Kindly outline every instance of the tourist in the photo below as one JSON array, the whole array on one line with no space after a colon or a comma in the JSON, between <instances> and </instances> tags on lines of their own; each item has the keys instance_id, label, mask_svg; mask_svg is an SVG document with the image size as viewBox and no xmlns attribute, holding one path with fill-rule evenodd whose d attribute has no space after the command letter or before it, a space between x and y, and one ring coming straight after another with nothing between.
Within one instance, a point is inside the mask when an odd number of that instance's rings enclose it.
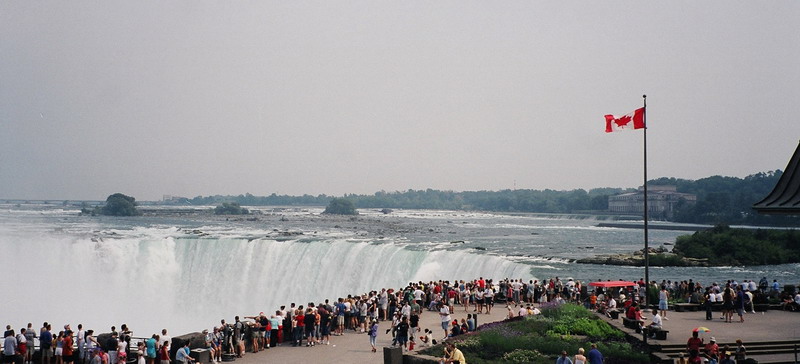
<instances>
[{"instance_id":1,"label":"tourist","mask_svg":"<svg viewBox=\"0 0 800 364\"><path fill-rule=\"evenodd\" d=\"M484 304L486 308L486 312L487 314L491 314L491 309L493 308L494 302L494 290L492 286L488 285L484 290L483 294L484 298Z\"/></svg>"},{"instance_id":2,"label":"tourist","mask_svg":"<svg viewBox=\"0 0 800 364\"><path fill-rule=\"evenodd\" d=\"M254 316L245 316L244 319L253 319L255 322L246 324L250 326L251 330L250 331L251 335L250 339L253 353L257 353L259 350L260 333L261 325L259 318L261 316L258 315Z\"/></svg>"},{"instance_id":3,"label":"tourist","mask_svg":"<svg viewBox=\"0 0 800 364\"><path fill-rule=\"evenodd\" d=\"M732 315L734 307L733 301L735 296L735 294L730 286L730 283L728 283L725 288L723 294L723 313L725 322L728 323L732 322Z\"/></svg>"},{"instance_id":4,"label":"tourist","mask_svg":"<svg viewBox=\"0 0 800 364\"><path fill-rule=\"evenodd\" d=\"M746 358L746 349L741 339L737 339L736 342L737 346L734 353L735 359L737 363L743 363Z\"/></svg>"},{"instance_id":5,"label":"tourist","mask_svg":"<svg viewBox=\"0 0 800 364\"><path fill-rule=\"evenodd\" d=\"M151 338L146 341L146 356L148 364L154 364L157 357L157 344L159 337L157 334L153 334ZM92 329L87 332L87 344L89 335L91 335Z\"/></svg>"},{"instance_id":6,"label":"tourist","mask_svg":"<svg viewBox=\"0 0 800 364\"><path fill-rule=\"evenodd\" d=\"M146 358L145 360L146 353L145 343L143 341L139 341L137 345L137 350L139 354L137 360L137 364L146 364ZM141 355L144 353L145 355ZM213 357L212 360L213 362Z\"/></svg>"},{"instance_id":7,"label":"tourist","mask_svg":"<svg viewBox=\"0 0 800 364\"><path fill-rule=\"evenodd\" d=\"M588 354L588 364L602 364L604 360L602 353L597 349L597 345L594 343L591 344L591 349Z\"/></svg>"},{"instance_id":8,"label":"tourist","mask_svg":"<svg viewBox=\"0 0 800 364\"><path fill-rule=\"evenodd\" d=\"M467 312L470 306L470 300L472 295L471 288L471 284L466 284L464 289L463 289L461 293L462 295L461 301L464 307L464 311Z\"/></svg>"},{"instance_id":9,"label":"tourist","mask_svg":"<svg viewBox=\"0 0 800 364\"><path fill-rule=\"evenodd\" d=\"M685 353L681 352L680 352L676 361L676 364L687 364L689 363L687 358L685 357Z\"/></svg>"},{"instance_id":10,"label":"tourist","mask_svg":"<svg viewBox=\"0 0 800 364\"><path fill-rule=\"evenodd\" d=\"M216 360L217 356L218 347L216 345L216 334L218 330L217 327L213 327L213 332L209 332L207 328L202 331L202 333L204 336L205 346L207 350L209 350L210 357L212 362Z\"/></svg>"},{"instance_id":11,"label":"tourist","mask_svg":"<svg viewBox=\"0 0 800 364\"><path fill-rule=\"evenodd\" d=\"M386 289L387 288L383 288L378 296L378 303L380 310L379 314L383 321L387 321L388 305L388 297L389 295Z\"/></svg>"},{"instance_id":12,"label":"tourist","mask_svg":"<svg viewBox=\"0 0 800 364\"><path fill-rule=\"evenodd\" d=\"M74 359L74 350L73 345L74 341L73 336L73 332L71 329L67 329L63 338L63 350L62 354L64 363L69 364L73 363Z\"/></svg>"},{"instance_id":13,"label":"tourist","mask_svg":"<svg viewBox=\"0 0 800 364\"><path fill-rule=\"evenodd\" d=\"M705 345L704 351L704 355L707 360L708 358L709 364L717 364L719 357L719 348L714 337L711 337L709 343Z\"/></svg>"},{"instance_id":14,"label":"tourist","mask_svg":"<svg viewBox=\"0 0 800 364\"><path fill-rule=\"evenodd\" d=\"M25 335L27 331L26 328L22 328L19 334L16 335L17 345L17 349L18 353L21 358L25 358L27 356L28 348L28 343L26 335ZM31 341L31 350L33 350L34 343Z\"/></svg>"},{"instance_id":15,"label":"tourist","mask_svg":"<svg viewBox=\"0 0 800 364\"><path fill-rule=\"evenodd\" d=\"M423 346L427 347L435 344L435 341L432 336L433 332L426 328L424 331L424 335L420 336L420 338L422 345Z\"/></svg>"},{"instance_id":16,"label":"tourist","mask_svg":"<svg viewBox=\"0 0 800 364\"><path fill-rule=\"evenodd\" d=\"M56 364L63 364L63 340L64 332L60 331L54 340L55 345L54 349L54 353L55 359Z\"/></svg>"},{"instance_id":17,"label":"tourist","mask_svg":"<svg viewBox=\"0 0 800 364\"><path fill-rule=\"evenodd\" d=\"M441 303L438 305L439 310L439 314L441 319L441 326L444 332L444 339L448 338L448 332L449 324L451 320L449 307Z\"/></svg>"},{"instance_id":18,"label":"tourist","mask_svg":"<svg viewBox=\"0 0 800 364\"><path fill-rule=\"evenodd\" d=\"M690 356L688 360L688 363L691 364L701 364L703 363L703 359L700 356L698 352L690 352Z\"/></svg>"},{"instance_id":19,"label":"tourist","mask_svg":"<svg viewBox=\"0 0 800 364\"><path fill-rule=\"evenodd\" d=\"M567 352L564 350L562 350L561 354L556 361L556 364L573 364L572 360L568 357Z\"/></svg>"},{"instance_id":20,"label":"tourist","mask_svg":"<svg viewBox=\"0 0 800 364\"><path fill-rule=\"evenodd\" d=\"M661 313L659 309L653 309L653 315L652 322L648 325L647 330L647 334L651 337L655 337L656 333L662 329L662 318Z\"/></svg>"},{"instance_id":21,"label":"tourist","mask_svg":"<svg viewBox=\"0 0 800 364\"><path fill-rule=\"evenodd\" d=\"M233 344L237 359L245 356L245 350L244 337L246 329L246 325L240 320L239 316L235 316L235 321L233 329ZM162 330L162 334L166 334L166 329ZM161 341L164 341L163 336Z\"/></svg>"},{"instance_id":22,"label":"tourist","mask_svg":"<svg viewBox=\"0 0 800 364\"><path fill-rule=\"evenodd\" d=\"M35 329L32 327L32 323L28 323L25 332L25 336L27 344L27 348L26 352L24 356L24 361L27 363L33 363L33 355L35 351L35 340L37 337Z\"/></svg>"},{"instance_id":23,"label":"tourist","mask_svg":"<svg viewBox=\"0 0 800 364\"><path fill-rule=\"evenodd\" d=\"M15 335L14 330L7 326L8 329L5 333L4 337L3 348L3 361L6 363L21 363L22 359L19 349L18 344L18 340Z\"/></svg>"},{"instance_id":24,"label":"tourist","mask_svg":"<svg viewBox=\"0 0 800 364\"><path fill-rule=\"evenodd\" d=\"M745 289L744 293L745 297L745 311L751 313L751 314L755 314L754 305L754 296L753 292L756 292L748 289ZM752 279L750 282L753 283Z\"/></svg>"},{"instance_id":25,"label":"tourist","mask_svg":"<svg viewBox=\"0 0 800 364\"><path fill-rule=\"evenodd\" d=\"M169 352L170 341L161 341L162 344L159 349L158 353L158 357L160 361L160 364L170 364L170 350Z\"/></svg>"},{"instance_id":26,"label":"tourist","mask_svg":"<svg viewBox=\"0 0 800 364\"><path fill-rule=\"evenodd\" d=\"M104 349L107 353L109 358L109 364L116 364L117 360L118 345L119 343L117 339L118 335L116 331L112 331L111 336L105 343Z\"/></svg>"},{"instance_id":27,"label":"tourist","mask_svg":"<svg viewBox=\"0 0 800 364\"><path fill-rule=\"evenodd\" d=\"M746 299L743 291L742 286L737 286L736 291L736 297L734 302L736 311L740 319L740 322L744 323L744 315L743 315L745 308L745 301Z\"/></svg>"},{"instance_id":28,"label":"tourist","mask_svg":"<svg viewBox=\"0 0 800 364\"><path fill-rule=\"evenodd\" d=\"M406 317L402 317L401 322L397 325L396 338L397 342L401 348L405 349L408 341L409 331L410 326Z\"/></svg>"},{"instance_id":29,"label":"tourist","mask_svg":"<svg viewBox=\"0 0 800 364\"><path fill-rule=\"evenodd\" d=\"M305 334L306 342L306 347L315 346L315 341L314 330L316 318L313 308L309 307L306 310L303 316L303 325Z\"/></svg>"},{"instance_id":30,"label":"tourist","mask_svg":"<svg viewBox=\"0 0 800 364\"><path fill-rule=\"evenodd\" d=\"M292 347L302 346L302 340L304 329L305 322L304 321L305 317L302 310L302 305L297 309L293 312L292 331Z\"/></svg>"},{"instance_id":31,"label":"tourist","mask_svg":"<svg viewBox=\"0 0 800 364\"><path fill-rule=\"evenodd\" d=\"M454 342L447 342L446 345L445 355L443 359L442 363L447 364L453 363L454 364L467 364L466 360L463 354L456 346Z\"/></svg>"},{"instance_id":32,"label":"tourist","mask_svg":"<svg viewBox=\"0 0 800 364\"><path fill-rule=\"evenodd\" d=\"M378 333L378 328L379 328L377 320L373 319L370 324L369 331L368 330L369 341L371 346L371 350L374 354L377 351L376 346L376 341Z\"/></svg>"},{"instance_id":33,"label":"tourist","mask_svg":"<svg viewBox=\"0 0 800 364\"><path fill-rule=\"evenodd\" d=\"M667 315L669 293L666 288L667 287L662 287L659 293L659 301L658 308L661 312L662 313L662 317L664 320L668 320Z\"/></svg>"},{"instance_id":34,"label":"tourist","mask_svg":"<svg viewBox=\"0 0 800 364\"><path fill-rule=\"evenodd\" d=\"M189 342L187 341L182 348L180 348L176 351L175 360L177 362L183 364L192 363L196 360L190 356Z\"/></svg>"},{"instance_id":35,"label":"tourist","mask_svg":"<svg viewBox=\"0 0 800 364\"><path fill-rule=\"evenodd\" d=\"M40 333L40 345L41 357L42 363L49 364L53 355L52 345L54 340L51 330L51 325L45 322L43 329Z\"/></svg>"},{"instance_id":36,"label":"tourist","mask_svg":"<svg viewBox=\"0 0 800 364\"><path fill-rule=\"evenodd\" d=\"M693 331L692 333L692 337L689 338L687 342L687 346L686 347L691 356L693 352L698 352L699 354L700 348L704 346L703 340L698 337L698 331Z\"/></svg>"},{"instance_id":37,"label":"tourist","mask_svg":"<svg viewBox=\"0 0 800 364\"><path fill-rule=\"evenodd\" d=\"M585 364L587 359L584 354L585 350L583 348L579 348L578 351L578 352L575 356L574 360L574 364Z\"/></svg>"}]
</instances>

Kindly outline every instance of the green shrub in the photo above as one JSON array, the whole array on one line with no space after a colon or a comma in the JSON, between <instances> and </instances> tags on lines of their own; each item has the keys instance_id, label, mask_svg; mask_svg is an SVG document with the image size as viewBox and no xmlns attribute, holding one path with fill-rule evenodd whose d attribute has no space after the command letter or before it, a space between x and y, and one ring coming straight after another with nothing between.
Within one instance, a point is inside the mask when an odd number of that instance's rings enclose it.
<instances>
[{"instance_id":1,"label":"green shrub","mask_svg":"<svg viewBox=\"0 0 800 364\"><path fill-rule=\"evenodd\" d=\"M504 354L502 358L504 362L511 363L534 363L538 361L543 359L547 360L548 358L535 350L519 349L515 349L515 350Z\"/></svg>"},{"instance_id":2,"label":"green shrub","mask_svg":"<svg viewBox=\"0 0 800 364\"><path fill-rule=\"evenodd\" d=\"M354 206L353 202L350 200L342 198L333 198L329 204L326 208L323 213L327 214L348 215L358 215L358 213Z\"/></svg>"}]
</instances>

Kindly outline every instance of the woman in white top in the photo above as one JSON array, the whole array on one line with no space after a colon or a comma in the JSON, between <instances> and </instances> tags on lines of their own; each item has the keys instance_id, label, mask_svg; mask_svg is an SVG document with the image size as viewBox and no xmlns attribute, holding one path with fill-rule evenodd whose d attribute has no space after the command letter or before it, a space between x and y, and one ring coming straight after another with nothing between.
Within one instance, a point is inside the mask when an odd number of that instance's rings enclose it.
<instances>
[{"instance_id":1,"label":"woman in white top","mask_svg":"<svg viewBox=\"0 0 800 364\"><path fill-rule=\"evenodd\" d=\"M586 358L584 355L584 350L583 348L579 348L578 350L578 354L575 355L575 357L574 364L585 364L586 362Z\"/></svg>"},{"instance_id":2,"label":"woman in white top","mask_svg":"<svg viewBox=\"0 0 800 364\"><path fill-rule=\"evenodd\" d=\"M145 346L144 342L141 341L137 344L138 352L137 364L146 364L145 357Z\"/></svg>"},{"instance_id":3,"label":"woman in white top","mask_svg":"<svg viewBox=\"0 0 800 364\"><path fill-rule=\"evenodd\" d=\"M493 289L490 287L486 287L484 291L484 299L487 311L487 315L491 313L491 309L493 306L493 295L494 297Z\"/></svg>"}]
</instances>

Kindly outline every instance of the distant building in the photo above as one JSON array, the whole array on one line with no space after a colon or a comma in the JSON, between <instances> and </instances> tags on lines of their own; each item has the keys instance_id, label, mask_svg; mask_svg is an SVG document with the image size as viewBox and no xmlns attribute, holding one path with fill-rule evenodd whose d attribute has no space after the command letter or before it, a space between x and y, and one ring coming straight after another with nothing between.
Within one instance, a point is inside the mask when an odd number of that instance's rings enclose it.
<instances>
[{"instance_id":1,"label":"distant building","mask_svg":"<svg viewBox=\"0 0 800 364\"><path fill-rule=\"evenodd\" d=\"M188 202L188 198L179 196L167 195L163 195L162 199L162 203L165 204L180 204Z\"/></svg>"},{"instance_id":2,"label":"distant building","mask_svg":"<svg viewBox=\"0 0 800 364\"><path fill-rule=\"evenodd\" d=\"M676 192L676 186L672 185L648 185L648 213L650 218L672 219L676 206L682 202L692 204L697 202L697 196L693 194ZM644 188L640 186L637 192L626 193L614 196L609 196L608 201L609 212L616 214L620 214L643 215L644 207Z\"/></svg>"}]
</instances>

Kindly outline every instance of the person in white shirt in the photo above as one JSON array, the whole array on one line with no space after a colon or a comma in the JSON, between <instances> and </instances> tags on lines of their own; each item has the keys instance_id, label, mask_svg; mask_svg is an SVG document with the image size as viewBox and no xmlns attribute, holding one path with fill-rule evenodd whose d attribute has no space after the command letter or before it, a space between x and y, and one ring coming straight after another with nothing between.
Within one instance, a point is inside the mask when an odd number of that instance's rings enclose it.
<instances>
[{"instance_id":1,"label":"person in white shirt","mask_svg":"<svg viewBox=\"0 0 800 364\"><path fill-rule=\"evenodd\" d=\"M648 325L648 333L651 337L655 337L655 332L661 330L662 326L663 323L662 318L658 309L653 309L654 317L653 315L652 321L650 325Z\"/></svg>"},{"instance_id":2,"label":"person in white shirt","mask_svg":"<svg viewBox=\"0 0 800 364\"><path fill-rule=\"evenodd\" d=\"M440 302L439 305L439 312L441 320L441 326L444 332L444 338L446 339L448 336L448 330L451 319L450 314L449 306L444 304Z\"/></svg>"}]
</instances>

